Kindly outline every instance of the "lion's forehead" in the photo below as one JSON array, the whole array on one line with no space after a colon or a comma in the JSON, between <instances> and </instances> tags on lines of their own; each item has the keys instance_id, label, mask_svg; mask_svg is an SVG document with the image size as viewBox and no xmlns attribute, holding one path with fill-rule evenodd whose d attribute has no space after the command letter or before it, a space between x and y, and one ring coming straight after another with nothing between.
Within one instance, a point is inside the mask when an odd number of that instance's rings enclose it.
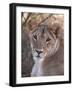
<instances>
[{"instance_id":1,"label":"lion's forehead","mask_svg":"<svg viewBox=\"0 0 73 90\"><path fill-rule=\"evenodd\" d=\"M48 33L48 30L43 30L45 31L41 30L38 30L31 35L38 35L36 36L40 39L38 40L42 39L40 40L45 40L48 35L49 31Z\"/></svg>"}]
</instances>

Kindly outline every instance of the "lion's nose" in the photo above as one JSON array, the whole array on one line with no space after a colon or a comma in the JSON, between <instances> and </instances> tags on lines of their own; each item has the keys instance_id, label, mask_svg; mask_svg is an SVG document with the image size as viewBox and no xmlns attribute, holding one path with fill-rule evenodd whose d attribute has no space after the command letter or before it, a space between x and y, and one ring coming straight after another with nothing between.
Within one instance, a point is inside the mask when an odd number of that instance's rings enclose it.
<instances>
[{"instance_id":1,"label":"lion's nose","mask_svg":"<svg viewBox=\"0 0 73 90\"><path fill-rule=\"evenodd\" d=\"M43 53L43 51L36 50L37 53L39 54Z\"/></svg>"}]
</instances>

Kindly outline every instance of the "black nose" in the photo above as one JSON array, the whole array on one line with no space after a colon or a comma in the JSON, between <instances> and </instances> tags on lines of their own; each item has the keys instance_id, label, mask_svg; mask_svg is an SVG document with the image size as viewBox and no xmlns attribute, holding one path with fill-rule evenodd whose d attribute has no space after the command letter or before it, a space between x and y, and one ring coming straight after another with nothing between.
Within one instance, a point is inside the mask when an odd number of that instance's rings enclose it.
<instances>
[{"instance_id":1,"label":"black nose","mask_svg":"<svg viewBox=\"0 0 73 90\"><path fill-rule=\"evenodd\" d=\"M39 54L43 52L42 51L37 50L35 51Z\"/></svg>"}]
</instances>

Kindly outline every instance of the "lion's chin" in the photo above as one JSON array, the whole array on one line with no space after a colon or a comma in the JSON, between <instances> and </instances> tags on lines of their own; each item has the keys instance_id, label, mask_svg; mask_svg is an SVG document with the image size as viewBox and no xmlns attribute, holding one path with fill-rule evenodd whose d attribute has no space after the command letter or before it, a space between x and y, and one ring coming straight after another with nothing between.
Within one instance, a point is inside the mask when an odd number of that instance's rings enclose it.
<instances>
[{"instance_id":1,"label":"lion's chin","mask_svg":"<svg viewBox=\"0 0 73 90\"><path fill-rule=\"evenodd\" d=\"M36 61L43 61L44 59L44 57L41 57L33 56L33 60Z\"/></svg>"}]
</instances>

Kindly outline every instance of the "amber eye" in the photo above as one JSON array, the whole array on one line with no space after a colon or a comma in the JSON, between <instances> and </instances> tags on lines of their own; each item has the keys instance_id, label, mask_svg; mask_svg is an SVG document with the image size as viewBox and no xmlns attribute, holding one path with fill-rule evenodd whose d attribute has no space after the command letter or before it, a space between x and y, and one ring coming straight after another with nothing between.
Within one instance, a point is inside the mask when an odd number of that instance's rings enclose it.
<instances>
[{"instance_id":1,"label":"amber eye","mask_svg":"<svg viewBox=\"0 0 73 90\"><path fill-rule=\"evenodd\" d=\"M47 38L46 41L47 42L51 40L50 38Z\"/></svg>"},{"instance_id":2,"label":"amber eye","mask_svg":"<svg viewBox=\"0 0 73 90\"><path fill-rule=\"evenodd\" d=\"M35 40L37 40L37 36L35 35L33 36Z\"/></svg>"}]
</instances>

